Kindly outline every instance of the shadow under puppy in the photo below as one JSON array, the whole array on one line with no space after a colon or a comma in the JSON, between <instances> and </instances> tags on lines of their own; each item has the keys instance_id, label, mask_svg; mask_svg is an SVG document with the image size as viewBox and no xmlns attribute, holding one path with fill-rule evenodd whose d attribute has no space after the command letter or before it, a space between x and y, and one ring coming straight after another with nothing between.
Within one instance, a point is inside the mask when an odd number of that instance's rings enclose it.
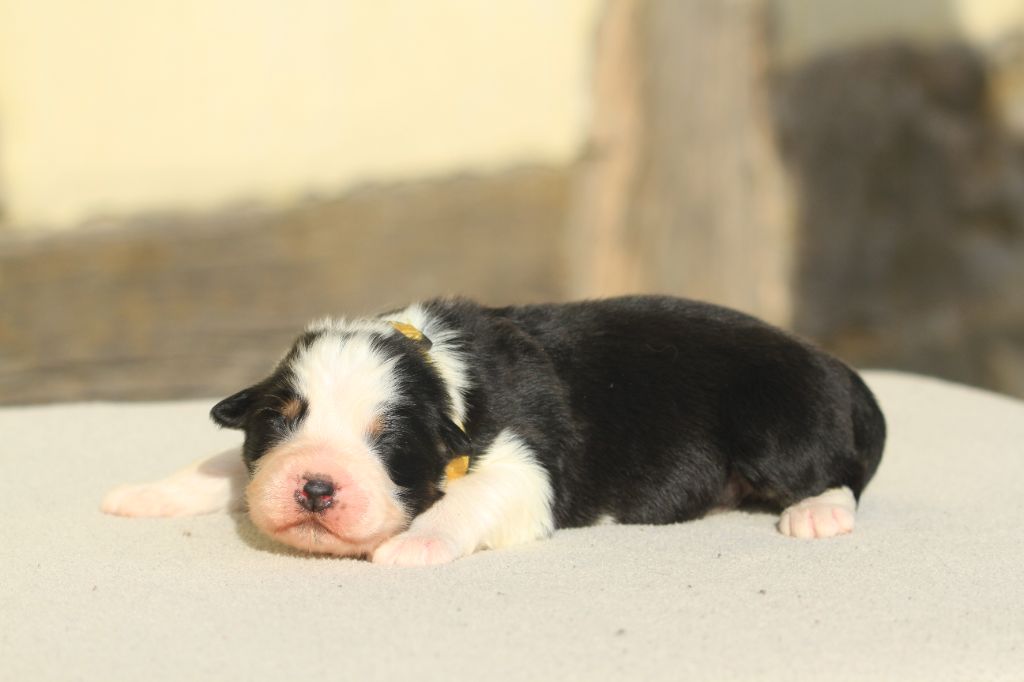
<instances>
[{"instance_id":1,"label":"shadow under puppy","mask_svg":"<svg viewBox=\"0 0 1024 682\"><path fill-rule=\"evenodd\" d=\"M241 458L235 450L212 457L159 482L116 488L102 502L104 512L129 516L172 516L205 513L234 505L232 490L243 490L252 523L270 538L310 552L369 557L377 563L411 565L443 563L484 548L498 548L545 537L555 529L604 523L661 524L692 520L716 509L754 502L783 510L777 527L784 534L804 538L835 536L852 531L857 500L880 462L886 425L874 397L856 373L835 358L750 316L712 305L670 297L636 296L578 303L490 308L462 299L433 300L370 319L318 321L307 328L268 378L221 401L210 412L217 424L245 431Z\"/></svg>"}]
</instances>

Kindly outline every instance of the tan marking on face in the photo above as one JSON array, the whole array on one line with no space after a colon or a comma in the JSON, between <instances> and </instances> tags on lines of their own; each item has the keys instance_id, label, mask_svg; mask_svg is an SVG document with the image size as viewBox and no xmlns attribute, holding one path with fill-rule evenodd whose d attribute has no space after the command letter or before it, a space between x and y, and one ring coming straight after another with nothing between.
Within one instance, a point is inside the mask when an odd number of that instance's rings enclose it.
<instances>
[{"instance_id":1,"label":"tan marking on face","mask_svg":"<svg viewBox=\"0 0 1024 682\"><path fill-rule=\"evenodd\" d=\"M287 419L291 421L297 419L300 415L302 411L302 402L297 398L293 398L288 401L282 406L281 411L282 415Z\"/></svg>"},{"instance_id":2,"label":"tan marking on face","mask_svg":"<svg viewBox=\"0 0 1024 682\"><path fill-rule=\"evenodd\" d=\"M371 420L367 426L366 433L371 438L375 438L381 434L385 425L385 418L381 415L376 415Z\"/></svg>"}]
</instances>

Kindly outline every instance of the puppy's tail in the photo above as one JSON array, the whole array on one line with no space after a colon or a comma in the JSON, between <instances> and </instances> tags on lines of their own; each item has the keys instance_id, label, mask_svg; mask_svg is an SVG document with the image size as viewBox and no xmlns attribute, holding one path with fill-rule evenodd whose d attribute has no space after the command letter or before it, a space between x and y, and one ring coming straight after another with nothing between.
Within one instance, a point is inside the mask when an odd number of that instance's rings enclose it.
<instances>
[{"instance_id":1,"label":"puppy's tail","mask_svg":"<svg viewBox=\"0 0 1024 682\"><path fill-rule=\"evenodd\" d=\"M855 497L859 499L860 494L874 475L879 465L885 445L887 429L884 416L873 394L860 377L854 370L847 368L850 378L854 443L861 469L860 481L851 486Z\"/></svg>"}]
</instances>

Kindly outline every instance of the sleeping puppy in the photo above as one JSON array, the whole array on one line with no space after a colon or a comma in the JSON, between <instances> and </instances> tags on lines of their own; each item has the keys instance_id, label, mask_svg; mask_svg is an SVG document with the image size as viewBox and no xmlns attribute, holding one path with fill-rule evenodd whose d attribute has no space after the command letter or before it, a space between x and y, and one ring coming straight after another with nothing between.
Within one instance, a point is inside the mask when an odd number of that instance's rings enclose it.
<instances>
[{"instance_id":1,"label":"sleeping puppy","mask_svg":"<svg viewBox=\"0 0 1024 682\"><path fill-rule=\"evenodd\" d=\"M103 511L128 516L171 516L203 513L232 506L233 490L242 490L253 525L271 538L309 552L368 557L382 564L419 565L444 563L481 549L504 547L549 536L554 529L607 523L664 524L697 519L712 510L753 503L782 510L778 528L783 534L803 538L829 537L852 531L857 500L880 463L886 424L873 396L857 374L835 358L750 316L712 305L670 297L636 296L579 303L490 308L462 299L433 300L371 319L318 321L307 328L268 378L217 403L210 413L216 424L244 431L243 451L220 454L156 483L117 488L103 500Z\"/></svg>"}]
</instances>

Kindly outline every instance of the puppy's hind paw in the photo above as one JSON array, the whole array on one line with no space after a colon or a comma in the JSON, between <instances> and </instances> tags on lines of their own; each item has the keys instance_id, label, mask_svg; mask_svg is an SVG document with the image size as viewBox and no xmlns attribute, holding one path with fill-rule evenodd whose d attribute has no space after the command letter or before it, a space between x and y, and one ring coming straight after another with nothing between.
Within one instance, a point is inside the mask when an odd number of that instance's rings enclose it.
<instances>
[{"instance_id":1,"label":"puppy's hind paw","mask_svg":"<svg viewBox=\"0 0 1024 682\"><path fill-rule=\"evenodd\" d=\"M805 499L789 507L782 512L778 525L779 531L788 536L807 539L814 538L826 538L848 533L854 529L856 504L852 493L848 487L829 489L820 495Z\"/></svg>"},{"instance_id":2,"label":"puppy's hind paw","mask_svg":"<svg viewBox=\"0 0 1024 682\"><path fill-rule=\"evenodd\" d=\"M210 500L204 495L181 490L180 487L158 482L157 483L126 485L119 486L105 495L100 506L102 512L113 515L129 517L173 517L188 516L205 513L211 510Z\"/></svg>"}]
</instances>

